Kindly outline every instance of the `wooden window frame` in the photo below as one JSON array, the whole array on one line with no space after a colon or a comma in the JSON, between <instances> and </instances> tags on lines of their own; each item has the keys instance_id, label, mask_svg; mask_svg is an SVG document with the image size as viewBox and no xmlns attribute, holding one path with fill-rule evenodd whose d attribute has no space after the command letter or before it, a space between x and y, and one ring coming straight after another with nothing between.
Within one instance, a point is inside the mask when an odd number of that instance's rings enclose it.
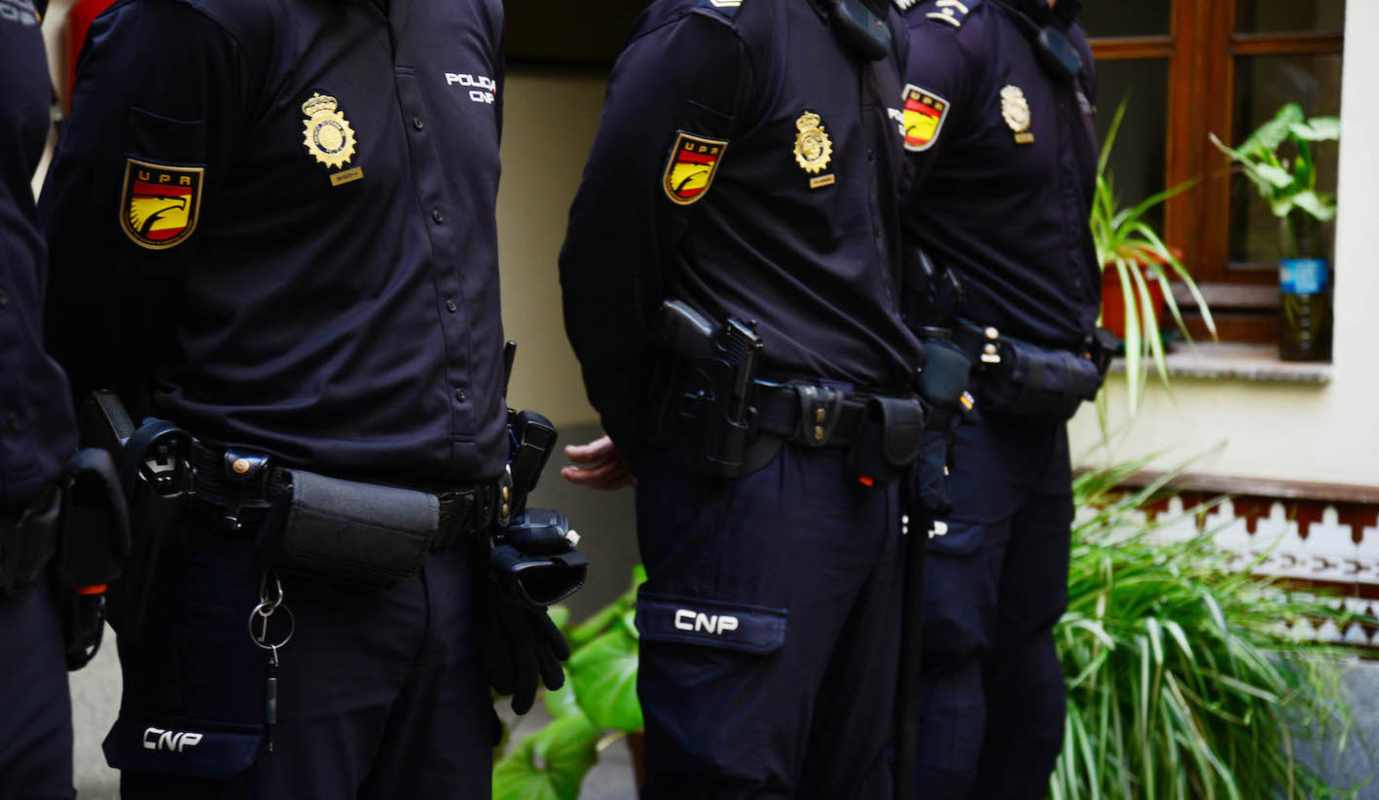
<instances>
[{"instance_id":1,"label":"wooden window frame","mask_svg":"<svg viewBox=\"0 0 1379 800\"><path fill-rule=\"evenodd\" d=\"M1166 126L1166 187L1199 178L1197 185L1166 203L1164 229L1166 240L1179 247L1212 308L1223 340L1274 343L1279 339L1278 299L1276 270L1270 265L1231 264L1230 255L1231 174L1221 154L1208 142L1209 131L1230 143L1246 132L1234 130L1236 59L1255 56L1343 55L1344 34L1311 32L1237 33L1238 0L1173 0L1168 35L1094 38L1090 45L1098 62L1133 60L1167 61L1169 69L1168 104ZM1199 321L1188 319L1195 336L1204 332Z\"/></svg>"}]
</instances>

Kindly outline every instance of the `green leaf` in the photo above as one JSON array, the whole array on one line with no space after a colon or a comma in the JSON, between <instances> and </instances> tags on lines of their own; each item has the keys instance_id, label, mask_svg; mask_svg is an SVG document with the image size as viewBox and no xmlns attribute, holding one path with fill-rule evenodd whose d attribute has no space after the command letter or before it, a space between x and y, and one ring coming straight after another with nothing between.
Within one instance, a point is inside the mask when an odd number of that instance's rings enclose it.
<instances>
[{"instance_id":1,"label":"green leaf","mask_svg":"<svg viewBox=\"0 0 1379 800\"><path fill-rule=\"evenodd\" d=\"M617 625L575 653L568 664L576 697L587 715L599 728L633 732L642 730L644 723L636 691L636 684L639 664L637 642L622 625Z\"/></svg>"},{"instance_id":2,"label":"green leaf","mask_svg":"<svg viewBox=\"0 0 1379 800\"><path fill-rule=\"evenodd\" d=\"M1335 202L1328 197L1312 191L1305 191L1291 197L1293 204L1305 211L1314 218L1324 222L1334 219L1336 212Z\"/></svg>"},{"instance_id":3,"label":"green leaf","mask_svg":"<svg viewBox=\"0 0 1379 800\"><path fill-rule=\"evenodd\" d=\"M543 702L545 708L552 718L557 719L569 716L584 716L574 691L572 678L566 669L564 686L559 690L545 692Z\"/></svg>"},{"instance_id":4,"label":"green leaf","mask_svg":"<svg viewBox=\"0 0 1379 800\"><path fill-rule=\"evenodd\" d=\"M1339 141L1341 129L1339 117L1312 117L1304 124L1295 124L1289 128L1291 133L1301 139L1312 142Z\"/></svg>"},{"instance_id":5,"label":"green leaf","mask_svg":"<svg viewBox=\"0 0 1379 800\"><path fill-rule=\"evenodd\" d=\"M548 608L547 612L548 616L553 624L564 633L569 626L571 613L568 607L561 605L556 605Z\"/></svg>"},{"instance_id":6,"label":"green leaf","mask_svg":"<svg viewBox=\"0 0 1379 800\"><path fill-rule=\"evenodd\" d=\"M584 716L572 716L555 720L544 729L524 739L513 752L496 764L493 773L493 800L577 800L582 782L597 760L597 744L600 731Z\"/></svg>"},{"instance_id":7,"label":"green leaf","mask_svg":"<svg viewBox=\"0 0 1379 800\"><path fill-rule=\"evenodd\" d=\"M1286 189L1294 184L1294 176L1288 171L1282 168L1266 164L1261 164L1253 167L1254 173L1276 189Z\"/></svg>"}]
</instances>

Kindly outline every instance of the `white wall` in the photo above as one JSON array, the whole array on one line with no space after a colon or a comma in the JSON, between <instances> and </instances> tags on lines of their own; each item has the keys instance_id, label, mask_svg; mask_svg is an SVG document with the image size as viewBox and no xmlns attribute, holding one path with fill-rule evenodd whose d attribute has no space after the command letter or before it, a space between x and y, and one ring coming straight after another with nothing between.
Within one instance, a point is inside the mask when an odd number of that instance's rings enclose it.
<instances>
[{"instance_id":1,"label":"white wall","mask_svg":"<svg viewBox=\"0 0 1379 800\"><path fill-rule=\"evenodd\" d=\"M1211 450L1211 455L1191 465L1193 470L1242 477L1379 485L1379 333L1374 308L1379 305L1379 162L1374 143L1379 140L1379 108L1373 101L1373 77L1379 69L1379 5L1371 0L1348 2L1343 82L1335 309L1334 381L1327 387L1306 387L1227 381L1176 380L1171 394L1155 384L1148 390L1147 405L1127 431L1122 404L1116 404L1112 429L1122 431L1109 456L1112 460L1166 452L1165 465ZM1090 407L1073 423L1074 453L1091 453L1101 436ZM1123 381L1112 385L1113 397L1124 397Z\"/></svg>"}]
</instances>

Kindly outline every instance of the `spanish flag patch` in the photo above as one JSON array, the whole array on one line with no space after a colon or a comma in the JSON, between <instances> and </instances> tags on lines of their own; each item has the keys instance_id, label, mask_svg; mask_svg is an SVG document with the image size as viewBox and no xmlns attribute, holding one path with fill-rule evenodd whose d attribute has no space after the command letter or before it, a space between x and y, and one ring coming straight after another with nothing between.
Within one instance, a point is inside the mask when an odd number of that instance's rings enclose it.
<instances>
[{"instance_id":1,"label":"spanish flag patch","mask_svg":"<svg viewBox=\"0 0 1379 800\"><path fill-rule=\"evenodd\" d=\"M127 160L120 210L121 227L130 240L140 247L155 250L169 249L187 240L195 230L199 218L204 172L202 167L160 165L131 158Z\"/></svg>"},{"instance_id":2,"label":"spanish flag patch","mask_svg":"<svg viewBox=\"0 0 1379 800\"><path fill-rule=\"evenodd\" d=\"M904 120L905 148L912 152L921 152L931 148L938 138L951 106L946 100L934 93L911 84L905 87L903 112Z\"/></svg>"},{"instance_id":3,"label":"spanish flag patch","mask_svg":"<svg viewBox=\"0 0 1379 800\"><path fill-rule=\"evenodd\" d=\"M728 145L727 141L710 139L681 131L677 136L667 164L663 181L663 187L667 196L673 203L686 206L696 203L706 194L710 188L724 153Z\"/></svg>"}]
</instances>

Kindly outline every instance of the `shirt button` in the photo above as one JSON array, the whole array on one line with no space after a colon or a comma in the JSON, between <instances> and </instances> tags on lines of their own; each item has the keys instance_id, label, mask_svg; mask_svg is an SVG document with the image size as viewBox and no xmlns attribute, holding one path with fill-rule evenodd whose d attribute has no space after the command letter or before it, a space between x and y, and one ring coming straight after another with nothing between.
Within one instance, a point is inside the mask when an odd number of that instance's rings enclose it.
<instances>
[{"instance_id":1,"label":"shirt button","mask_svg":"<svg viewBox=\"0 0 1379 800\"><path fill-rule=\"evenodd\" d=\"M8 305L9 301L8 294L2 289L0 289L0 307L4 307Z\"/></svg>"},{"instance_id":2,"label":"shirt button","mask_svg":"<svg viewBox=\"0 0 1379 800\"><path fill-rule=\"evenodd\" d=\"M445 305L448 312L454 314L457 310L457 304L452 300L446 300Z\"/></svg>"},{"instance_id":3,"label":"shirt button","mask_svg":"<svg viewBox=\"0 0 1379 800\"><path fill-rule=\"evenodd\" d=\"M456 389L454 393L456 400L462 403L466 402L467 396L465 392L461 389Z\"/></svg>"},{"instance_id":4,"label":"shirt button","mask_svg":"<svg viewBox=\"0 0 1379 800\"><path fill-rule=\"evenodd\" d=\"M13 433L18 433L20 429L18 418L16 414L11 413L7 416L6 423L9 431Z\"/></svg>"},{"instance_id":5,"label":"shirt button","mask_svg":"<svg viewBox=\"0 0 1379 800\"><path fill-rule=\"evenodd\" d=\"M437 208L432 211L432 219L436 224L440 224L444 222L445 216L439 208Z\"/></svg>"},{"instance_id":6,"label":"shirt button","mask_svg":"<svg viewBox=\"0 0 1379 800\"><path fill-rule=\"evenodd\" d=\"M424 123L422 119L418 116L414 116L412 119L412 124L415 130L420 131L424 129Z\"/></svg>"}]
</instances>

